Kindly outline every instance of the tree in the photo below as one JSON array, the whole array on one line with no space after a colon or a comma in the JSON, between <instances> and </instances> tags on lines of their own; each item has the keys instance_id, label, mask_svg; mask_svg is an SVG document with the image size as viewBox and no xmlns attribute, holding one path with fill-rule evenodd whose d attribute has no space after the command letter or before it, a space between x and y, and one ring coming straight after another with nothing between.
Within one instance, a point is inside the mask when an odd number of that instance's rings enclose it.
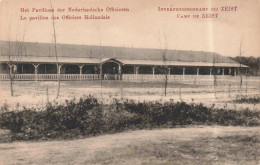
<instances>
[{"instance_id":1,"label":"tree","mask_svg":"<svg viewBox=\"0 0 260 165\"><path fill-rule=\"evenodd\" d=\"M234 57L228 57L231 59L237 62L241 62L239 63L246 65L250 67L249 74L252 75L256 75L258 70L259 73L260 67L259 69L260 65L260 57L256 58L258 57L251 57L253 56L248 57L242 56L238 56Z\"/></svg>"},{"instance_id":2,"label":"tree","mask_svg":"<svg viewBox=\"0 0 260 165\"><path fill-rule=\"evenodd\" d=\"M216 99L216 94L217 90L216 92L217 80L216 69L215 65L216 61L216 55L214 52L212 58L213 56L213 66L211 72L213 72L214 80L213 79L214 83L214 86L213 84L214 90L214 95Z\"/></svg>"},{"instance_id":3,"label":"tree","mask_svg":"<svg viewBox=\"0 0 260 165\"><path fill-rule=\"evenodd\" d=\"M167 64L167 53L168 43L167 38L165 32L164 35L164 47L162 44L160 34L159 32L159 41L162 58L163 64L162 69L165 76L164 89L164 94L166 98L167 94L167 90L168 82L168 78L169 68Z\"/></svg>"},{"instance_id":4,"label":"tree","mask_svg":"<svg viewBox=\"0 0 260 165\"><path fill-rule=\"evenodd\" d=\"M216 60L216 56L214 53L213 58L213 69L214 83L214 88L217 84L217 80L216 71L214 70L216 70L215 66Z\"/></svg>"},{"instance_id":5,"label":"tree","mask_svg":"<svg viewBox=\"0 0 260 165\"><path fill-rule=\"evenodd\" d=\"M102 59L103 53L101 39L101 33L100 24L97 24L96 29L98 34L99 48L99 59L100 63L99 67L100 71L100 81L101 95L101 99L102 97L102 85L103 81L102 83L103 75L102 70L103 72L102 63Z\"/></svg>"},{"instance_id":6,"label":"tree","mask_svg":"<svg viewBox=\"0 0 260 165\"><path fill-rule=\"evenodd\" d=\"M19 29L19 28L17 30L15 34L15 42L14 42L11 47L11 40L12 22L10 21L8 25L8 30L7 35L8 41L8 54L7 52L8 58L9 75L10 83L10 95L13 96L14 96L14 89L15 73L17 70L17 66L16 64L18 60L19 62L19 57L23 55L23 46L26 33L27 26L27 22L25 25L24 29L22 33L22 36L20 40L18 38L20 34ZM21 26L17 26L19 27Z\"/></svg>"},{"instance_id":7,"label":"tree","mask_svg":"<svg viewBox=\"0 0 260 165\"><path fill-rule=\"evenodd\" d=\"M52 19L53 17L52 22L53 32L54 48L55 56L57 69L58 75L57 77L58 83L57 95L56 98L58 99L60 92L60 79L61 79L60 75L60 71L61 65L59 65L58 57L57 48L57 41L56 32L55 21L54 16L54 12L52 12ZM52 11L53 9L52 0L50 0L50 4Z\"/></svg>"},{"instance_id":8,"label":"tree","mask_svg":"<svg viewBox=\"0 0 260 165\"><path fill-rule=\"evenodd\" d=\"M242 88L243 78L242 80L242 75L241 70L242 72L241 67L241 57L243 52L242 51L242 47L243 41L240 42L239 55L239 64L240 64L239 68L240 82L240 89Z\"/></svg>"}]
</instances>

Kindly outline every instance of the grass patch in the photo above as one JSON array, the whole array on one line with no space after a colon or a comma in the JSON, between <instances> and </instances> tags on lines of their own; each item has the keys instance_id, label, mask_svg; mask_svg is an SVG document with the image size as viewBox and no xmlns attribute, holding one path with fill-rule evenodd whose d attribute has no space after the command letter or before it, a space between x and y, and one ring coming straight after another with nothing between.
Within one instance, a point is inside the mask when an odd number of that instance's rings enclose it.
<instances>
[{"instance_id":1,"label":"grass patch","mask_svg":"<svg viewBox=\"0 0 260 165\"><path fill-rule=\"evenodd\" d=\"M242 103L255 104L260 103L260 97L255 95L252 97L251 97L247 95L237 95L236 99L233 101L237 103Z\"/></svg>"},{"instance_id":2,"label":"grass patch","mask_svg":"<svg viewBox=\"0 0 260 165\"><path fill-rule=\"evenodd\" d=\"M211 125L215 124L229 126L227 125L238 126L260 126L260 111L251 111L247 109L239 111L231 110L210 108L206 107L201 104L188 104L184 102L167 102L163 103L155 101L143 102L137 102L132 100L124 99L120 100L114 99L112 103L108 104L104 104L91 96L87 96L80 99L79 101L71 100L62 105L52 104L47 105L45 110L38 111L35 109L28 109L26 108L22 111L8 111L8 106L4 106L0 115L0 128L5 129L9 129L12 133L11 139L14 140L61 139L69 139L84 136L94 136L102 134L121 132L127 130L163 128L169 128L181 125L193 125L198 124Z\"/></svg>"},{"instance_id":3,"label":"grass patch","mask_svg":"<svg viewBox=\"0 0 260 165\"><path fill-rule=\"evenodd\" d=\"M217 138L205 137L201 137L191 140L175 141L171 139L167 139L154 142L143 142L139 144L129 145L126 147L118 148L114 148L108 151L104 151L96 153L94 159L90 160L84 163L95 164L124 164L126 161L130 164L181 164L210 164L208 165L215 164L258 164L260 160L260 147L255 145L260 143L259 135L231 135L233 136L215 137Z\"/></svg>"}]
</instances>

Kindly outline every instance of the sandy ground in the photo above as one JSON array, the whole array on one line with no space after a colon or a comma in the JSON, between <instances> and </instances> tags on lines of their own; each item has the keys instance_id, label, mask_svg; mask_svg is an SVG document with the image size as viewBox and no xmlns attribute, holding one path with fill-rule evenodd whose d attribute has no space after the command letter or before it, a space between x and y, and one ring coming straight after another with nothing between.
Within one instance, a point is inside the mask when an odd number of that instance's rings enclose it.
<instances>
[{"instance_id":1,"label":"sandy ground","mask_svg":"<svg viewBox=\"0 0 260 165\"><path fill-rule=\"evenodd\" d=\"M13 164L173 164L172 162L176 162L175 164L260 164L259 159L259 155L253 155L259 153L260 149L259 141L252 141L249 143L236 143L236 138L247 136L244 138L256 137L260 140L260 127L201 127L152 130L133 131L111 135L107 135L90 138L65 141L27 142L0 143L0 165ZM41 82L17 81L14 85L14 97L10 97L10 89L9 82L3 81L0 85L0 106L7 106L15 110L23 109L23 106L45 108L47 101L59 103L64 103L66 99L78 99L84 95L92 95L103 101L104 103L109 102L115 98L121 99L122 98L133 99L139 101L185 101L191 103L202 103L207 106L214 106L220 108L233 109L238 110L246 108L256 110L260 110L259 104L244 104L232 103L237 95L260 96L259 82L251 83L251 85L240 88L236 85L230 86L219 86L215 88L211 86L190 86L184 85L168 84L167 97L164 97L164 92L163 83L156 84L152 83L120 83L113 81L104 81L101 89L100 82L93 82L89 81L79 82L61 82L61 90L59 99L56 99L57 89L57 82ZM219 137L228 137L233 136L233 141L226 140L218 141L213 140ZM206 145L210 139L212 146L203 146L205 140ZM226 153L231 156L221 156L222 150ZM197 152L200 146L205 148L200 149L204 153ZM228 150L225 146L232 149L228 153ZM191 143L196 146L187 146ZM215 149L221 146L219 150Z\"/></svg>"},{"instance_id":2,"label":"sandy ground","mask_svg":"<svg viewBox=\"0 0 260 165\"><path fill-rule=\"evenodd\" d=\"M233 109L237 110L247 108L255 110L259 110L260 104L232 103L238 95L247 95L251 97L256 96L260 96L260 87L259 89L260 82L252 83L249 86L243 85L241 89L238 85L227 86L227 85L214 87L210 86L195 86L179 85L168 83L167 96L164 96L164 83L132 83L113 81L102 81L102 88L99 81L94 82L92 81L85 81L81 82L77 81L61 81L60 95L59 99L56 99L57 91L57 82L51 81L41 81L37 82L29 81L16 81L14 85L14 97L10 97L10 85L8 81L2 81L0 87L0 106L7 105L12 109L23 109L24 106L29 107L45 107L47 101L59 103L64 103L67 98L69 100L74 98L78 99L84 95L92 95L98 98L104 102L109 102L115 98L121 99L122 98L132 99L140 101L170 101L183 101L191 103L202 103L207 106L211 107L214 103L214 107L229 109Z\"/></svg>"},{"instance_id":3,"label":"sandy ground","mask_svg":"<svg viewBox=\"0 0 260 165\"><path fill-rule=\"evenodd\" d=\"M108 159L113 160L113 164L147 164L141 161L145 160L154 160L154 158L148 156L143 158L134 153L134 155L129 153L128 148L134 146L138 146L149 143L154 144L161 142L168 142L166 143L174 142L174 144L178 144L182 142L191 141L197 138L209 138L207 139L234 136L241 136L245 135L249 136L254 135L260 138L260 127L228 127L212 126L203 127L197 126L199 127L180 128L166 129L150 130L132 131L110 135L107 135L90 138L65 141L28 142L24 142L4 143L0 144L0 165L17 164L91 164L95 163L100 164L111 164L108 162L106 163L105 156L115 149L120 151L120 154L123 154L128 159L124 160L119 158L115 155L112 157L108 157ZM240 164L242 163L232 161L213 154L214 159L210 159L210 164ZM247 160L246 164L260 164L260 155L252 156L248 155L246 156L254 160ZM260 148L260 143L253 144L251 142L250 145L245 147L253 147L257 153ZM182 150L176 150L176 152L181 152L182 154L186 154L194 152L192 148L188 149L183 153ZM197 152L197 156L201 156L201 160L203 160L203 155ZM157 162L152 163L150 164L166 164L164 163ZM204 150L209 150L211 146L207 146ZM222 144L214 144L213 140L214 147ZM235 143L229 144L231 148ZM220 151L214 151L210 154L217 152L222 152ZM209 156L210 152L204 156ZM182 163L186 161L181 159ZM202 161L202 164L208 164ZM198 157L194 159L198 160ZM103 161L97 161L101 159ZM114 160L120 160L119 162ZM192 159L192 157L188 159Z\"/></svg>"}]
</instances>

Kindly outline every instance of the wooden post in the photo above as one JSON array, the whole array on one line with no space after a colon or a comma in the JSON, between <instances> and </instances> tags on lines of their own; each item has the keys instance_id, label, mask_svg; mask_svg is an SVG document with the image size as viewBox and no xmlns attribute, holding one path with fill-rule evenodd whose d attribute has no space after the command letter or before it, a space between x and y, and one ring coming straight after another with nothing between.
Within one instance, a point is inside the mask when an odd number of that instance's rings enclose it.
<instances>
[{"instance_id":1,"label":"wooden post","mask_svg":"<svg viewBox=\"0 0 260 165\"><path fill-rule=\"evenodd\" d=\"M35 80L37 84L38 78L38 66L41 64L33 64L35 71Z\"/></svg>"},{"instance_id":2,"label":"wooden post","mask_svg":"<svg viewBox=\"0 0 260 165\"><path fill-rule=\"evenodd\" d=\"M9 68L10 78L13 78L13 68L14 64L8 64Z\"/></svg>"},{"instance_id":3,"label":"wooden post","mask_svg":"<svg viewBox=\"0 0 260 165\"><path fill-rule=\"evenodd\" d=\"M121 65L119 63L118 68L118 74L121 74Z\"/></svg>"},{"instance_id":4,"label":"wooden post","mask_svg":"<svg viewBox=\"0 0 260 165\"><path fill-rule=\"evenodd\" d=\"M136 69L136 74L139 74L139 66L137 66Z\"/></svg>"},{"instance_id":5,"label":"wooden post","mask_svg":"<svg viewBox=\"0 0 260 165\"><path fill-rule=\"evenodd\" d=\"M155 67L152 67L152 69L153 79L156 77L154 76L155 74Z\"/></svg>"},{"instance_id":6,"label":"wooden post","mask_svg":"<svg viewBox=\"0 0 260 165\"><path fill-rule=\"evenodd\" d=\"M61 75L60 77L61 73L61 68L63 64L58 64L57 67L57 72L58 76L57 74L58 78L57 76L58 80L60 80Z\"/></svg>"},{"instance_id":7,"label":"wooden post","mask_svg":"<svg viewBox=\"0 0 260 165\"><path fill-rule=\"evenodd\" d=\"M197 78L199 74L199 68L197 68Z\"/></svg>"},{"instance_id":8,"label":"wooden post","mask_svg":"<svg viewBox=\"0 0 260 165\"><path fill-rule=\"evenodd\" d=\"M118 64L118 80L121 80L121 66L122 65Z\"/></svg>"},{"instance_id":9,"label":"wooden post","mask_svg":"<svg viewBox=\"0 0 260 165\"><path fill-rule=\"evenodd\" d=\"M220 73L220 69L217 70L217 75L221 74Z\"/></svg>"},{"instance_id":10,"label":"wooden post","mask_svg":"<svg viewBox=\"0 0 260 165\"><path fill-rule=\"evenodd\" d=\"M171 72L171 68L168 68L168 74L169 76Z\"/></svg>"},{"instance_id":11,"label":"wooden post","mask_svg":"<svg viewBox=\"0 0 260 165\"><path fill-rule=\"evenodd\" d=\"M139 66L135 66L135 72L136 78L137 80L137 76L139 73Z\"/></svg>"},{"instance_id":12,"label":"wooden post","mask_svg":"<svg viewBox=\"0 0 260 165\"><path fill-rule=\"evenodd\" d=\"M225 69L223 67L222 72L222 76L226 75L225 74Z\"/></svg>"},{"instance_id":13,"label":"wooden post","mask_svg":"<svg viewBox=\"0 0 260 165\"><path fill-rule=\"evenodd\" d=\"M102 81L102 64L99 65L100 71L100 78Z\"/></svg>"},{"instance_id":14,"label":"wooden post","mask_svg":"<svg viewBox=\"0 0 260 165\"><path fill-rule=\"evenodd\" d=\"M84 64L79 64L81 65L78 65L80 69L80 81L82 81L82 69L84 66Z\"/></svg>"},{"instance_id":15,"label":"wooden post","mask_svg":"<svg viewBox=\"0 0 260 165\"><path fill-rule=\"evenodd\" d=\"M183 68L183 80L185 77L185 68Z\"/></svg>"},{"instance_id":16,"label":"wooden post","mask_svg":"<svg viewBox=\"0 0 260 165\"><path fill-rule=\"evenodd\" d=\"M212 68L210 68L210 75L212 75Z\"/></svg>"}]
</instances>

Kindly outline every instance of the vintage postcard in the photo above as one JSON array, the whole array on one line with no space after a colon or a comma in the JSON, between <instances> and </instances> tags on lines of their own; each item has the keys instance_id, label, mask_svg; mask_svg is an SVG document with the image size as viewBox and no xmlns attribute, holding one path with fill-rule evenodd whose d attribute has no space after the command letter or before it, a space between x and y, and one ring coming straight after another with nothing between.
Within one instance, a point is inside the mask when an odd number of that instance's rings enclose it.
<instances>
[{"instance_id":1,"label":"vintage postcard","mask_svg":"<svg viewBox=\"0 0 260 165\"><path fill-rule=\"evenodd\" d=\"M241 164L260 165L260 159L260 0L82 0L0 0L0 165L19 164L168 164L230 164L234 165Z\"/></svg>"}]
</instances>

